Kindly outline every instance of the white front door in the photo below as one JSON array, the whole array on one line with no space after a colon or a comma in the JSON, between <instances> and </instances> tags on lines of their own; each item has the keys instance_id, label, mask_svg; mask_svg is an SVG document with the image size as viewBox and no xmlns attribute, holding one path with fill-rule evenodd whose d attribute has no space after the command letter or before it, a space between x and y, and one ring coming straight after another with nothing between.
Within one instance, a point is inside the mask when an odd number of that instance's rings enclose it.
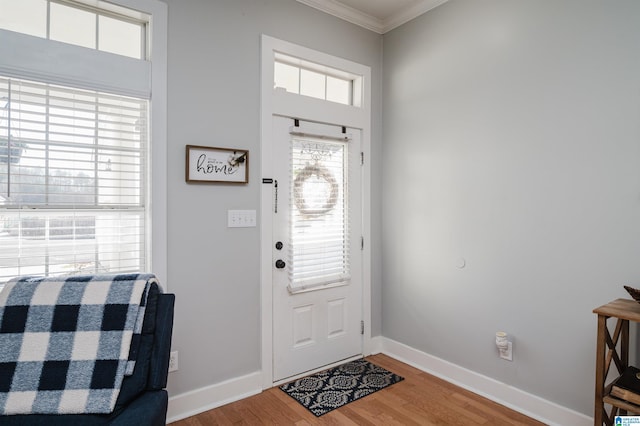
<instances>
[{"instance_id":1,"label":"white front door","mask_svg":"<svg viewBox=\"0 0 640 426\"><path fill-rule=\"evenodd\" d=\"M273 323L273 382L280 381L363 353L361 328L363 299L361 238L362 228L361 175L360 159L361 151L359 130L299 121L273 115L273 239L272 243Z\"/></svg>"}]
</instances>

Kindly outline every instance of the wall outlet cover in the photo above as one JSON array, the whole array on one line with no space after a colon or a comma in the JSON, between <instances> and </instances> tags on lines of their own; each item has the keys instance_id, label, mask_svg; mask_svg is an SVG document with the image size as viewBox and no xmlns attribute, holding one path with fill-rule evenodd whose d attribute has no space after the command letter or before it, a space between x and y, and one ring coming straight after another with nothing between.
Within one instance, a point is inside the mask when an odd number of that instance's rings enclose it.
<instances>
[{"instance_id":1,"label":"wall outlet cover","mask_svg":"<svg viewBox=\"0 0 640 426\"><path fill-rule=\"evenodd\" d=\"M171 351L170 354L169 363L169 367L168 372L178 371L178 351Z\"/></svg>"},{"instance_id":2,"label":"wall outlet cover","mask_svg":"<svg viewBox=\"0 0 640 426\"><path fill-rule=\"evenodd\" d=\"M505 355L504 356L501 352L500 354L500 358L510 361L513 361L512 342L508 342L508 348Z\"/></svg>"}]
</instances>

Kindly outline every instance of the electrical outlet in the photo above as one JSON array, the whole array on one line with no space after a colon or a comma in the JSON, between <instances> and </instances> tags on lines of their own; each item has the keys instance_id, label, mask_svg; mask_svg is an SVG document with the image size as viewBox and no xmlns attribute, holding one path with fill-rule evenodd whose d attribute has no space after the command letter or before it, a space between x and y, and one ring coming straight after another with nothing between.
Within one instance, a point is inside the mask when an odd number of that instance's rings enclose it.
<instances>
[{"instance_id":1,"label":"electrical outlet","mask_svg":"<svg viewBox=\"0 0 640 426\"><path fill-rule=\"evenodd\" d=\"M168 371L170 372L177 371L178 369L178 351L172 351L171 353L170 351L169 367Z\"/></svg>"},{"instance_id":2,"label":"electrical outlet","mask_svg":"<svg viewBox=\"0 0 640 426\"><path fill-rule=\"evenodd\" d=\"M500 358L510 361L513 361L512 342L508 342L508 346L506 351L503 351L506 353L500 353Z\"/></svg>"}]
</instances>

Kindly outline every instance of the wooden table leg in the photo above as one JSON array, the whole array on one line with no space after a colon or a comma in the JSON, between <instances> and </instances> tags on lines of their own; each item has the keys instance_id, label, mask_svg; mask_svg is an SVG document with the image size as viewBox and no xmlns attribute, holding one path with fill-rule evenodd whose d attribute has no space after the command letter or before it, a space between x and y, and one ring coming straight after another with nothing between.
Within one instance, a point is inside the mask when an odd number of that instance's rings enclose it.
<instances>
[{"instance_id":1,"label":"wooden table leg","mask_svg":"<svg viewBox=\"0 0 640 426\"><path fill-rule=\"evenodd\" d=\"M606 325L607 317L603 315L598 315L597 336L596 370L595 396L594 409L594 425L601 426L603 422L604 404L602 399L604 395L604 383L607 372L604 371L605 367L605 353Z\"/></svg>"},{"instance_id":2,"label":"wooden table leg","mask_svg":"<svg viewBox=\"0 0 640 426\"><path fill-rule=\"evenodd\" d=\"M629 364L629 320L622 320L621 340L620 347L620 356L623 367L622 371L618 371L621 375ZM627 410L622 409L618 411L620 415L628 415Z\"/></svg>"},{"instance_id":3,"label":"wooden table leg","mask_svg":"<svg viewBox=\"0 0 640 426\"><path fill-rule=\"evenodd\" d=\"M620 356L622 363L623 367L623 371L620 371L621 375L624 370L629 364L629 320L623 320L621 335Z\"/></svg>"}]
</instances>

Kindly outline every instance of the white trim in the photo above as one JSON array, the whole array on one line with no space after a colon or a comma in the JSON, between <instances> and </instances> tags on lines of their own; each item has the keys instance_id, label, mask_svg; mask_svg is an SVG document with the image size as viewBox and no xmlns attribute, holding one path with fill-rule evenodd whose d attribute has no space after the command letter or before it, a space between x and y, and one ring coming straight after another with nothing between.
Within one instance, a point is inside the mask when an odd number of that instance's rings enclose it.
<instances>
[{"instance_id":1,"label":"white trim","mask_svg":"<svg viewBox=\"0 0 640 426\"><path fill-rule=\"evenodd\" d=\"M262 389L261 384L261 372L255 372L244 376L234 378L215 384L174 396L169 398L167 417L167 424L231 403L257 394L261 393Z\"/></svg>"},{"instance_id":2,"label":"white trim","mask_svg":"<svg viewBox=\"0 0 640 426\"><path fill-rule=\"evenodd\" d=\"M266 254L271 252L272 237L271 232L271 226L265 226L265 206L271 206L273 201L273 184L262 184L261 191L261 237L260 250L261 254L260 267L261 311L261 348L262 388L267 389L272 385L273 371L273 335L272 331L273 315L272 274L271 269L263 265ZM263 35L261 39L261 153L266 152L265 141L270 141L272 130L271 126L273 106L273 91L274 73L272 65L275 60L274 41L270 38ZM265 155L261 155L261 178L268 178L273 176L272 162L265 159ZM271 218L271 213L267 216Z\"/></svg>"},{"instance_id":3,"label":"white trim","mask_svg":"<svg viewBox=\"0 0 640 426\"><path fill-rule=\"evenodd\" d=\"M417 2L409 7L401 10L393 15L385 19L384 22L383 34L394 29L439 6L448 1L449 0L423 0Z\"/></svg>"},{"instance_id":4,"label":"white trim","mask_svg":"<svg viewBox=\"0 0 640 426\"><path fill-rule=\"evenodd\" d=\"M549 425L591 426L594 422L592 418L483 375L464 368L382 336L377 336L370 339L371 354L382 353L400 361L507 407ZM263 387L262 372L259 371L171 397L168 405L167 424L261 393Z\"/></svg>"},{"instance_id":5,"label":"white trim","mask_svg":"<svg viewBox=\"0 0 640 426\"><path fill-rule=\"evenodd\" d=\"M335 0L296 0L299 2L344 20L368 29L377 33L382 34L386 33L444 3L449 0L420 0L398 11L390 16L383 19L378 18L359 10L353 8Z\"/></svg>"},{"instance_id":6,"label":"white trim","mask_svg":"<svg viewBox=\"0 0 640 426\"><path fill-rule=\"evenodd\" d=\"M168 98L168 4L155 0L118 0L113 3L125 3L131 7L136 6L140 10L151 15L151 20L149 24L149 32L151 36L150 55L152 67L151 96L151 143L150 148L151 168L150 172L152 193L149 208L151 215L152 246L149 255L151 270L158 278L165 291L169 291L168 272L168 219L167 215L168 203L168 141L167 130Z\"/></svg>"},{"instance_id":7,"label":"white trim","mask_svg":"<svg viewBox=\"0 0 640 426\"><path fill-rule=\"evenodd\" d=\"M371 144L371 71L370 67L264 35L261 39L261 153L271 152L272 120L273 115L279 115L361 129L361 145L367 160ZM336 105L330 109L326 109L326 101L287 93L273 88L273 65L275 58L275 51L316 63L323 64L361 76L363 89L361 106ZM271 221L273 189L270 184L262 184L261 193L261 260L260 264L261 292L261 345L262 385L265 390L273 386L273 352L272 325L273 321L272 272L272 244L271 226L264 226ZM362 172L363 204L362 232L366 243L363 252L363 268L362 272L363 288L362 314L365 325L362 348L365 356L369 354L371 335L371 256L370 243L371 239L370 204L370 167L366 160ZM273 174L271 160L265 155L261 157L261 178L271 178Z\"/></svg>"},{"instance_id":8,"label":"white trim","mask_svg":"<svg viewBox=\"0 0 640 426\"><path fill-rule=\"evenodd\" d=\"M441 359L385 337L377 337L374 340L377 351L442 379L448 382L482 396L516 411L549 425L556 425L589 426L593 425L593 418L577 412L504 383Z\"/></svg>"},{"instance_id":9,"label":"white trim","mask_svg":"<svg viewBox=\"0 0 640 426\"><path fill-rule=\"evenodd\" d=\"M326 0L296 0L299 2L311 7L322 11L331 15L381 34L383 33L384 25L383 21L373 16L338 2Z\"/></svg>"}]
</instances>

